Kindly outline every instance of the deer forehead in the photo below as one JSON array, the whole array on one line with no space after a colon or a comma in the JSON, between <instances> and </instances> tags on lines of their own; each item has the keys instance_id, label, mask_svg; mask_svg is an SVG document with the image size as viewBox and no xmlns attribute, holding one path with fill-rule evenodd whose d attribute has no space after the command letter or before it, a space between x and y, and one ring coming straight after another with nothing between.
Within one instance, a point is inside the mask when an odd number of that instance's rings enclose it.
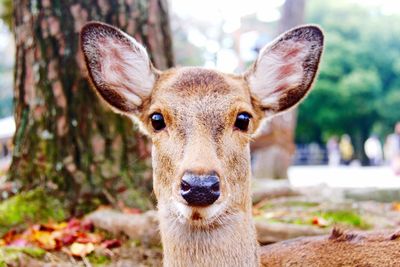
<instances>
[{"instance_id":1,"label":"deer forehead","mask_svg":"<svg viewBox=\"0 0 400 267\"><path fill-rule=\"evenodd\" d=\"M190 67L168 70L161 74L155 86L152 96L152 105L156 105L171 107L174 109L182 110L193 108L200 110L208 110L212 111L219 110L224 110L224 106L243 103L247 103L251 106L251 99L249 90L246 83L242 77L223 73L216 71L207 69ZM220 105L214 105L218 103Z\"/></svg>"},{"instance_id":2,"label":"deer forehead","mask_svg":"<svg viewBox=\"0 0 400 267\"><path fill-rule=\"evenodd\" d=\"M211 121L216 122L220 120L225 120L231 116L235 116L237 111L243 111L252 112L251 97L247 85L242 77L221 73L217 71L200 68L186 67L185 68L173 69L167 71L161 74L157 82L151 97L150 112L154 110L167 111L171 116L178 117L182 120L186 118L195 119L200 119L204 121Z\"/></svg>"}]
</instances>

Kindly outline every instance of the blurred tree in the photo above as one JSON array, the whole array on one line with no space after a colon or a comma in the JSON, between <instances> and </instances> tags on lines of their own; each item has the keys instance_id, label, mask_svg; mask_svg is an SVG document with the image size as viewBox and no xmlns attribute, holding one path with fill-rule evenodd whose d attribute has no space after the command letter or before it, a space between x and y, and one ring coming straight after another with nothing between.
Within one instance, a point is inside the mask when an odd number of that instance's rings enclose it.
<instances>
[{"instance_id":1,"label":"blurred tree","mask_svg":"<svg viewBox=\"0 0 400 267\"><path fill-rule=\"evenodd\" d=\"M106 201L117 202L119 197L140 208L148 208L151 204L151 177L148 158L149 153L147 143L127 118L114 114L99 101L93 90L89 88L87 76L79 46L79 31L86 22L93 20L107 22L124 30L146 46L156 67L163 69L173 66L173 57L166 0L133 0L121 1L105 0L101 1L93 0L82 1L76 0L55 1L45 0L30 1L26 0L15 0L14 5L14 29L16 44L15 89L15 114L17 129L14 139L15 150L9 174L12 179L20 182L24 190L40 185L63 197L76 214L77 209Z\"/></svg>"},{"instance_id":2,"label":"blurred tree","mask_svg":"<svg viewBox=\"0 0 400 267\"><path fill-rule=\"evenodd\" d=\"M263 132L255 141L252 145L253 157L254 157L253 176L259 178L273 178L275 179L288 178L288 169L292 161L292 157L295 150L294 139L294 135L296 127L297 110L293 109L292 110L276 117L269 121L264 127ZM290 29L303 23L304 19L305 0L286 0L282 8L282 15L278 25L278 34L282 33Z\"/></svg>"},{"instance_id":3,"label":"blurred tree","mask_svg":"<svg viewBox=\"0 0 400 267\"><path fill-rule=\"evenodd\" d=\"M323 27L326 35L326 47L320 70L320 74L314 89L304 103L299 108L299 122L296 135L298 142L303 143L314 141L325 142L332 135L350 134L355 145L357 158L366 163L366 158L363 151L363 144L366 139L373 132L383 137L391 131L395 122L400 119L400 74L400 19L399 15L385 16L376 9L370 9L341 0L333 2L322 3L315 0L309 0L308 5L308 21L319 24Z\"/></svg>"}]
</instances>

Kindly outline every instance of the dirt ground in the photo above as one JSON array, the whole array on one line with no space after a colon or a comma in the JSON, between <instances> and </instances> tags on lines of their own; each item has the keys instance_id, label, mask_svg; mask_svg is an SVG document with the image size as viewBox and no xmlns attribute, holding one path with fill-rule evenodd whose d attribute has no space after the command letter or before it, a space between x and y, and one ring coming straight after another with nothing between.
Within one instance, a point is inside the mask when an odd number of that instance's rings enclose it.
<instances>
[{"instance_id":1,"label":"dirt ground","mask_svg":"<svg viewBox=\"0 0 400 267\"><path fill-rule=\"evenodd\" d=\"M292 187L288 181L262 181L254 182L254 191L258 198L255 202L253 211L260 244L268 244L301 236L321 235L330 232L334 226L346 229L368 230L383 229L397 229L400 225L400 203L397 196L398 192L396 188L375 189L371 191L371 188L334 188L323 185L308 187ZM0 251L0 260L3 253L4 262L2 266L125 266L162 266L162 249L160 244L156 212L152 211L141 214L125 214L112 210L100 210L89 215L95 226L119 238L123 242L121 247L110 249L98 249L84 257L72 257L62 251L47 251L42 257L33 257L23 253L14 253L7 255Z\"/></svg>"}]
</instances>

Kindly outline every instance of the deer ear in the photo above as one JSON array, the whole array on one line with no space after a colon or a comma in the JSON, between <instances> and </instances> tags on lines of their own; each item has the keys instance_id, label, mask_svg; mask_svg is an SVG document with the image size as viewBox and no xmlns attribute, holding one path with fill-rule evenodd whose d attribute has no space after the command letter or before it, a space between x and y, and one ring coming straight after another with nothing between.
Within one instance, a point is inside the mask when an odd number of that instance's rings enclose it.
<instances>
[{"instance_id":1,"label":"deer ear","mask_svg":"<svg viewBox=\"0 0 400 267\"><path fill-rule=\"evenodd\" d=\"M265 111L266 115L273 115L288 109L296 105L307 93L310 89L317 72L319 63L323 48L323 33L317 26L303 26L291 30L283 34L270 44L262 49L257 60L254 64L245 74L247 80L252 94L259 102L260 108Z\"/></svg>"},{"instance_id":2,"label":"deer ear","mask_svg":"<svg viewBox=\"0 0 400 267\"><path fill-rule=\"evenodd\" d=\"M128 113L134 113L142 105L144 100L150 96L153 87L156 79L156 72L151 63L145 48L134 39L118 29L106 24L96 22L92 22L85 25L81 31L81 46L85 59L86 65L90 75L91 80L100 96L117 112Z\"/></svg>"}]
</instances>

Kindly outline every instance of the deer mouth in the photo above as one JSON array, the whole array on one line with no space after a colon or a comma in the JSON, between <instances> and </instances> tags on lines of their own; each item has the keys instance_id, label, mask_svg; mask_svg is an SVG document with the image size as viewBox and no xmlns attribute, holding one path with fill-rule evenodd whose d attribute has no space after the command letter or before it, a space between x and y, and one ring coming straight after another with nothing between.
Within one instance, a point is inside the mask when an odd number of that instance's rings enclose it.
<instances>
[{"instance_id":1,"label":"deer mouth","mask_svg":"<svg viewBox=\"0 0 400 267\"><path fill-rule=\"evenodd\" d=\"M213 224L217 221L221 222L222 221L220 217L224 214L226 210L226 206L224 202L215 203L211 205L204 207L197 207L189 206L186 204L179 202L175 202L175 205L178 217L180 218L181 223L190 225L195 226L205 226Z\"/></svg>"}]
</instances>

